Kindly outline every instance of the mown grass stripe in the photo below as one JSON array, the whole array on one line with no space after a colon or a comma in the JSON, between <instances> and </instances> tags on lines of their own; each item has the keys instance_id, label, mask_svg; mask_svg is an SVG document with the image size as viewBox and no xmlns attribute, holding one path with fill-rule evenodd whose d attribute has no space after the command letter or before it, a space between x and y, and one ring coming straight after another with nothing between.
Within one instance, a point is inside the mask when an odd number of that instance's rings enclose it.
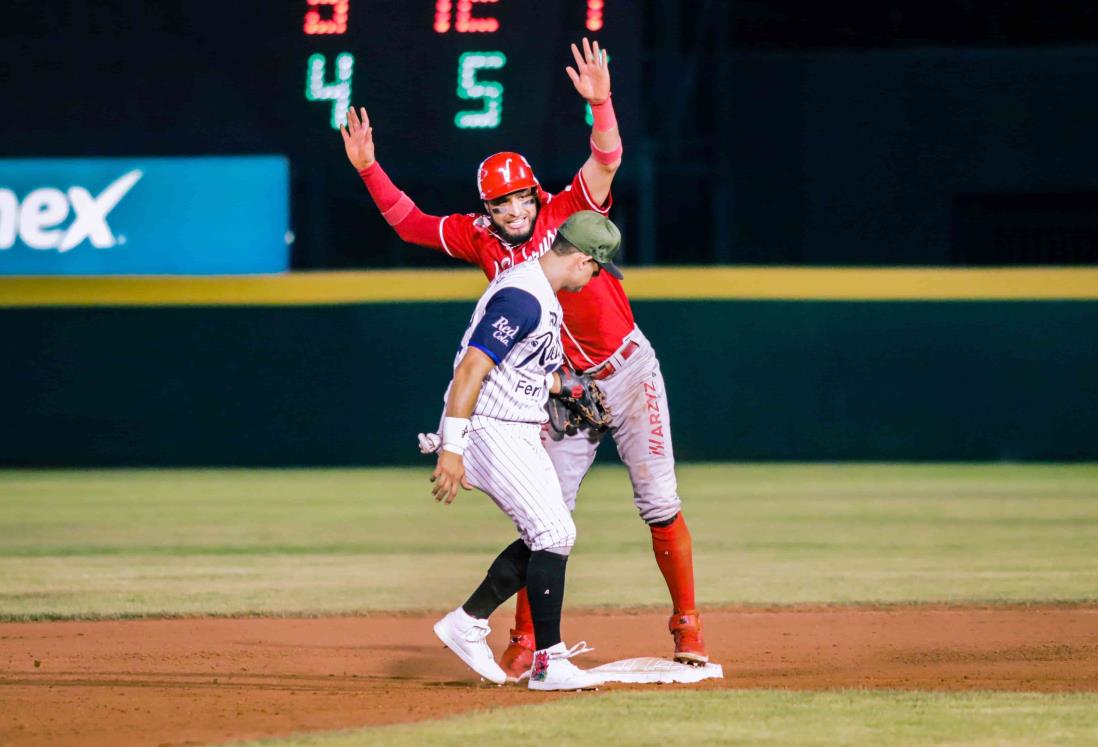
<instances>
[{"instance_id":1,"label":"mown grass stripe","mask_svg":"<svg viewBox=\"0 0 1098 747\"><path fill-rule=\"evenodd\" d=\"M349 611L435 608L481 578L492 556L515 538L513 524L481 493L464 493L453 506L441 510L429 495L426 467L404 469L0 471L0 620L106 615L272 613L288 610ZM677 474L693 537L699 602L708 608L729 604L982 603L1093 602L1098 584L1098 465L769 465L683 464ZM665 605L667 590L652 558L647 530L637 517L627 475L621 465L601 465L587 475L575 513L582 537L569 564L568 603L571 607Z\"/></svg>"}]
</instances>

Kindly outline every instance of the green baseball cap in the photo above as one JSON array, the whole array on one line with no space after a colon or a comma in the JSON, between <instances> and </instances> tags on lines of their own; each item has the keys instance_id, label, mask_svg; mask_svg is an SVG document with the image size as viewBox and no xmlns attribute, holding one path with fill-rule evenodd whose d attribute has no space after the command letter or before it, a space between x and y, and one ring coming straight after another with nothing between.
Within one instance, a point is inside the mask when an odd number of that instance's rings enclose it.
<instances>
[{"instance_id":1,"label":"green baseball cap","mask_svg":"<svg viewBox=\"0 0 1098 747\"><path fill-rule=\"evenodd\" d=\"M619 229L603 214L589 210L575 212L559 227L558 232L571 244L581 252L591 257L604 269L616 278L623 279L622 271L612 262L620 246L621 236Z\"/></svg>"}]
</instances>

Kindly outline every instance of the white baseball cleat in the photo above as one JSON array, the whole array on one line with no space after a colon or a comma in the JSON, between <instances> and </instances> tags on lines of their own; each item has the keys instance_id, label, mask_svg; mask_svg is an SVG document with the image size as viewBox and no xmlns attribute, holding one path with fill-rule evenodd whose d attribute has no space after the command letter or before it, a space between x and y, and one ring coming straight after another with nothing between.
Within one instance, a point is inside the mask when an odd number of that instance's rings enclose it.
<instances>
[{"instance_id":1,"label":"white baseball cleat","mask_svg":"<svg viewBox=\"0 0 1098 747\"><path fill-rule=\"evenodd\" d=\"M508 677L496 662L493 654L485 639L490 632L487 620L480 620L469 615L460 607L445 616L433 626L434 632L444 645L454 653L480 676L496 684L504 684Z\"/></svg>"},{"instance_id":2,"label":"white baseball cleat","mask_svg":"<svg viewBox=\"0 0 1098 747\"><path fill-rule=\"evenodd\" d=\"M568 660L572 657L593 650L586 646L586 642L581 642L569 648L562 642L549 648L535 652L533 665L530 674L528 688L532 690L551 691L594 689L606 682L603 677L578 668Z\"/></svg>"}]
</instances>

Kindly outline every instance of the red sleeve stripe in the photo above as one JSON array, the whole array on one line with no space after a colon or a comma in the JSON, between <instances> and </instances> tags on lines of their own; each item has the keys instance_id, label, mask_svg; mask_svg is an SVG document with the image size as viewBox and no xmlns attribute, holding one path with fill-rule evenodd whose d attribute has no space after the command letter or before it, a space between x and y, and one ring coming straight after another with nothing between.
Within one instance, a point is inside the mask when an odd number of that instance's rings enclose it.
<instances>
[{"instance_id":1,"label":"red sleeve stripe","mask_svg":"<svg viewBox=\"0 0 1098 747\"><path fill-rule=\"evenodd\" d=\"M578 180L585 200L592 209L603 214L607 214L610 208L596 205L590 195L582 173L581 171L578 175Z\"/></svg>"},{"instance_id":2,"label":"red sleeve stripe","mask_svg":"<svg viewBox=\"0 0 1098 747\"><path fill-rule=\"evenodd\" d=\"M444 238L444 231L443 231L445 220L450 216L444 216L439 222L438 232L439 232L440 243L443 249L449 256L454 257L454 254L450 250L447 245Z\"/></svg>"}]
</instances>

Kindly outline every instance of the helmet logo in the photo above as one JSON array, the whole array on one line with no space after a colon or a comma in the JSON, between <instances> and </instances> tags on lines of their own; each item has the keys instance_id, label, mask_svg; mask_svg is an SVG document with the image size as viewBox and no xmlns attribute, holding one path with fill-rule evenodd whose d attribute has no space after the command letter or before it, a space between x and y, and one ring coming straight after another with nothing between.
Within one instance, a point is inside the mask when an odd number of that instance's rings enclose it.
<instances>
[{"instance_id":1,"label":"helmet logo","mask_svg":"<svg viewBox=\"0 0 1098 747\"><path fill-rule=\"evenodd\" d=\"M520 189L537 187L538 183L527 161L522 155L512 152L501 152L492 155L482 161L478 169L477 176L478 186L482 200L492 199Z\"/></svg>"}]
</instances>

